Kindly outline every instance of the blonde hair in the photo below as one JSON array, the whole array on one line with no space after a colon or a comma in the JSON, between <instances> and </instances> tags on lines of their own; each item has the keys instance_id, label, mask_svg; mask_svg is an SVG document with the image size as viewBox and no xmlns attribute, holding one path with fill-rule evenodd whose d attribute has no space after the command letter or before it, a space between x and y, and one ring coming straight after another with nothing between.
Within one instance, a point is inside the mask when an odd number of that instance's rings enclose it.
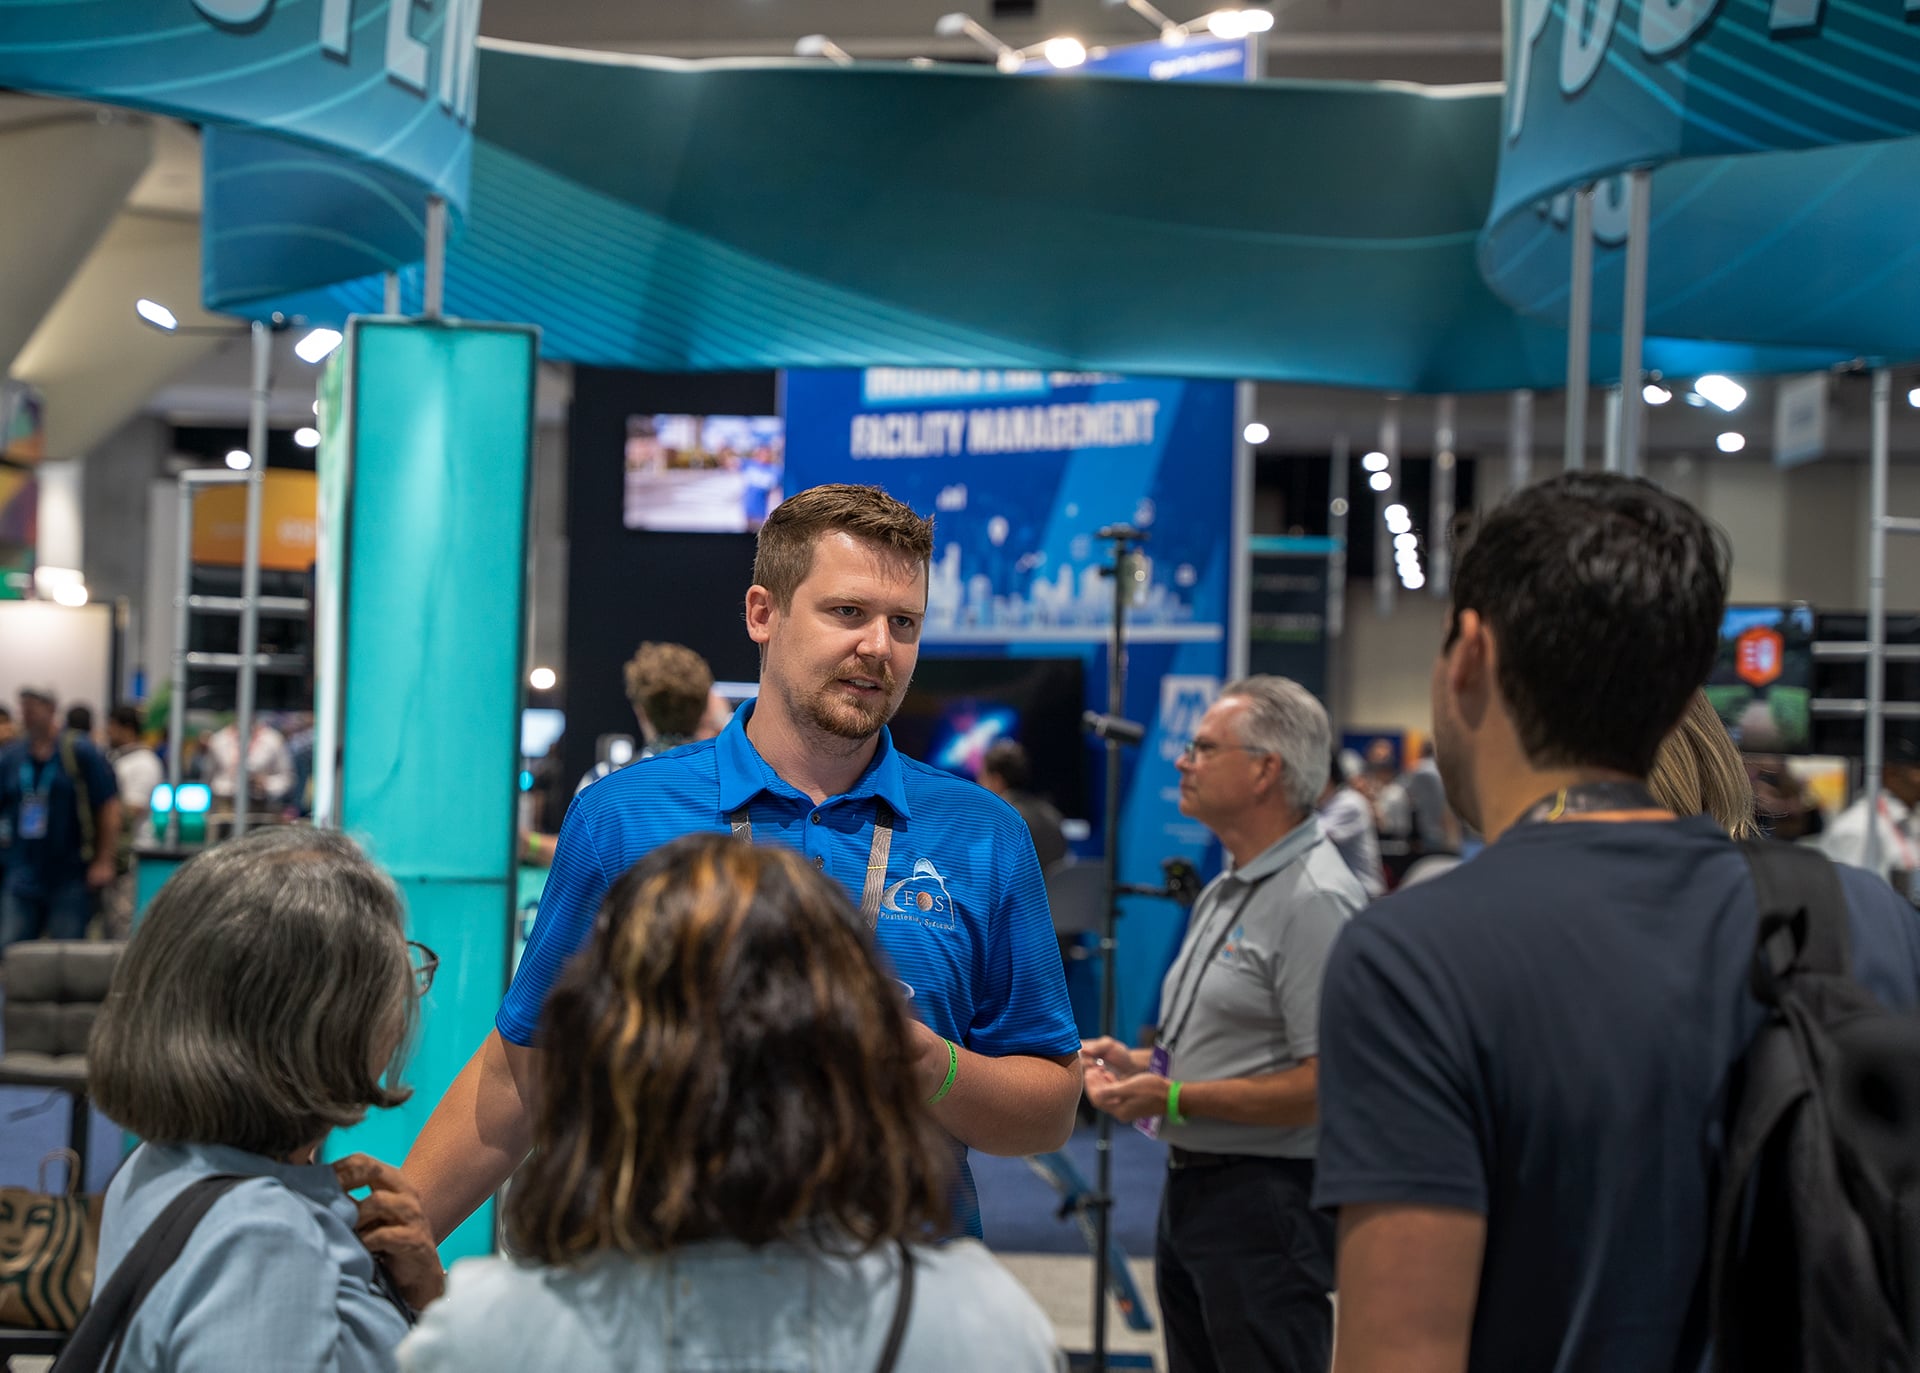
<instances>
[{"instance_id":1,"label":"blonde hair","mask_svg":"<svg viewBox=\"0 0 1920 1373\"><path fill-rule=\"evenodd\" d=\"M1678 815L1708 814L1736 840L1757 837L1752 786L1742 758L1705 691L1696 690L1681 718L1660 744L1648 781L1655 799Z\"/></svg>"}]
</instances>

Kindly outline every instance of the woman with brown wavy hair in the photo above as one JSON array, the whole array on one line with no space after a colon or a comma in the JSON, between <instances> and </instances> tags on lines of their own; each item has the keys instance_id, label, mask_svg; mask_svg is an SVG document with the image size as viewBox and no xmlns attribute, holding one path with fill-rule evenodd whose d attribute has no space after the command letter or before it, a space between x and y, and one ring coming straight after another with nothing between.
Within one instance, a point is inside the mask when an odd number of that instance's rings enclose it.
<instances>
[{"instance_id":1,"label":"woman with brown wavy hair","mask_svg":"<svg viewBox=\"0 0 1920 1373\"><path fill-rule=\"evenodd\" d=\"M456 1266L447 1292L401 1349L402 1367L422 1373L562 1368L571 1373L761 1370L1053 1370L1058 1364L1045 1316L978 1243L930 1244L945 1222L950 1153L919 1098L902 1002L840 890L791 852L700 834L658 849L612 886L590 938L546 1004L533 1155L514 1181L506 1208L507 1235L522 1261L478 1260Z\"/></svg>"}]
</instances>

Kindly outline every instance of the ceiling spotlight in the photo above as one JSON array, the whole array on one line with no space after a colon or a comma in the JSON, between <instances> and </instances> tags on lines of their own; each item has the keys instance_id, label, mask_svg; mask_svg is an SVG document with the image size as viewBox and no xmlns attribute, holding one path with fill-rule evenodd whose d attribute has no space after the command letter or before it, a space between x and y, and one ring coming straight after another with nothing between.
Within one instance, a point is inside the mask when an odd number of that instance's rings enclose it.
<instances>
[{"instance_id":1,"label":"ceiling spotlight","mask_svg":"<svg viewBox=\"0 0 1920 1373\"><path fill-rule=\"evenodd\" d=\"M1695 389L1698 394L1725 412L1731 413L1739 408L1748 397L1746 389L1728 377L1717 374L1710 374L1700 378L1695 384Z\"/></svg>"},{"instance_id":2,"label":"ceiling spotlight","mask_svg":"<svg viewBox=\"0 0 1920 1373\"><path fill-rule=\"evenodd\" d=\"M1716 443L1721 452L1730 454L1741 452L1746 447L1746 440L1743 434L1731 431L1720 434L1717 438Z\"/></svg>"},{"instance_id":3,"label":"ceiling spotlight","mask_svg":"<svg viewBox=\"0 0 1920 1373\"><path fill-rule=\"evenodd\" d=\"M1086 47L1077 39L1070 37L1056 37L1045 41L1042 51L1045 58L1055 69L1066 69L1085 64L1088 55Z\"/></svg>"},{"instance_id":4,"label":"ceiling spotlight","mask_svg":"<svg viewBox=\"0 0 1920 1373\"><path fill-rule=\"evenodd\" d=\"M310 364L317 364L327 357L341 342L343 336L338 331L328 328L317 328L312 330L295 344L294 351L301 360Z\"/></svg>"},{"instance_id":5,"label":"ceiling spotlight","mask_svg":"<svg viewBox=\"0 0 1920 1373\"><path fill-rule=\"evenodd\" d=\"M1386 519L1390 522L1409 518L1409 512L1405 504L1395 503L1387 506L1383 513Z\"/></svg>"},{"instance_id":6,"label":"ceiling spotlight","mask_svg":"<svg viewBox=\"0 0 1920 1373\"><path fill-rule=\"evenodd\" d=\"M1648 383L1643 390L1643 398L1646 404L1653 406L1665 405L1673 399L1673 393L1667 388L1657 383Z\"/></svg>"},{"instance_id":7,"label":"ceiling spotlight","mask_svg":"<svg viewBox=\"0 0 1920 1373\"><path fill-rule=\"evenodd\" d=\"M1391 463L1388 457L1384 452L1375 451L1363 456L1362 465L1367 472L1374 473L1385 471Z\"/></svg>"},{"instance_id":8,"label":"ceiling spotlight","mask_svg":"<svg viewBox=\"0 0 1920 1373\"><path fill-rule=\"evenodd\" d=\"M172 332L178 328L178 320L174 313L162 304L147 298L141 298L136 301L136 312L139 317L155 327L164 331Z\"/></svg>"},{"instance_id":9,"label":"ceiling spotlight","mask_svg":"<svg viewBox=\"0 0 1920 1373\"><path fill-rule=\"evenodd\" d=\"M310 449L317 448L322 437L316 428L309 426L302 426L294 431L293 442L298 446L304 449Z\"/></svg>"},{"instance_id":10,"label":"ceiling spotlight","mask_svg":"<svg viewBox=\"0 0 1920 1373\"><path fill-rule=\"evenodd\" d=\"M1243 436L1246 442L1251 445L1258 445L1267 442L1271 435L1269 427L1263 423L1257 421L1247 424L1243 432Z\"/></svg>"},{"instance_id":11,"label":"ceiling spotlight","mask_svg":"<svg viewBox=\"0 0 1920 1373\"><path fill-rule=\"evenodd\" d=\"M529 684L534 690L544 691L552 689L556 683L558 677L552 668L542 666L534 668L529 675Z\"/></svg>"},{"instance_id":12,"label":"ceiling spotlight","mask_svg":"<svg viewBox=\"0 0 1920 1373\"><path fill-rule=\"evenodd\" d=\"M1242 11L1246 32L1250 34L1270 31L1274 26L1274 17L1270 10L1258 8L1250 8Z\"/></svg>"},{"instance_id":13,"label":"ceiling spotlight","mask_svg":"<svg viewBox=\"0 0 1920 1373\"><path fill-rule=\"evenodd\" d=\"M1408 590L1417 591L1423 589L1426 583L1424 575L1416 573L1403 579L1403 584Z\"/></svg>"},{"instance_id":14,"label":"ceiling spotlight","mask_svg":"<svg viewBox=\"0 0 1920 1373\"><path fill-rule=\"evenodd\" d=\"M795 55L804 58L823 58L837 65L846 66L852 65L854 60L847 51L824 34L814 34L802 37L795 44Z\"/></svg>"},{"instance_id":15,"label":"ceiling spotlight","mask_svg":"<svg viewBox=\"0 0 1920 1373\"><path fill-rule=\"evenodd\" d=\"M936 35L947 38L968 37L995 56L996 66L1003 72L1017 72L1025 62L1020 52L997 37L970 16L962 12L951 12L941 17L935 24Z\"/></svg>"},{"instance_id":16,"label":"ceiling spotlight","mask_svg":"<svg viewBox=\"0 0 1920 1373\"><path fill-rule=\"evenodd\" d=\"M250 468L252 464L252 457L246 450L236 449L229 451L225 456L225 464L229 469L237 471L244 471Z\"/></svg>"},{"instance_id":17,"label":"ceiling spotlight","mask_svg":"<svg viewBox=\"0 0 1920 1373\"><path fill-rule=\"evenodd\" d=\"M1411 552L1417 550L1418 540L1416 535L1409 531L1396 534L1394 542L1397 550Z\"/></svg>"},{"instance_id":18,"label":"ceiling spotlight","mask_svg":"<svg viewBox=\"0 0 1920 1373\"><path fill-rule=\"evenodd\" d=\"M1384 471L1378 471L1373 473L1369 479L1370 488L1377 492L1385 492L1393 486L1392 476Z\"/></svg>"},{"instance_id":19,"label":"ceiling spotlight","mask_svg":"<svg viewBox=\"0 0 1920 1373\"><path fill-rule=\"evenodd\" d=\"M1214 37L1225 40L1244 38L1251 31L1245 11L1223 9L1209 14L1205 21L1207 29Z\"/></svg>"},{"instance_id":20,"label":"ceiling spotlight","mask_svg":"<svg viewBox=\"0 0 1920 1373\"><path fill-rule=\"evenodd\" d=\"M1910 406L1916 408L1920 408L1920 386L1909 391L1907 398Z\"/></svg>"}]
</instances>

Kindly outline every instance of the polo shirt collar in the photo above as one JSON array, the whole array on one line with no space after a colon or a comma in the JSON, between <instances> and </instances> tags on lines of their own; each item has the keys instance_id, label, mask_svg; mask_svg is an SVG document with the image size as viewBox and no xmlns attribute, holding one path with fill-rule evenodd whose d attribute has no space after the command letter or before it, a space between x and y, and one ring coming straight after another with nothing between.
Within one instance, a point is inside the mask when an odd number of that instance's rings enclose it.
<instances>
[{"instance_id":1,"label":"polo shirt collar","mask_svg":"<svg viewBox=\"0 0 1920 1373\"><path fill-rule=\"evenodd\" d=\"M1233 871L1232 876L1239 880L1251 882L1273 875L1304 855L1320 839L1322 832L1317 817L1309 815L1303 822L1244 866Z\"/></svg>"},{"instance_id":2,"label":"polo shirt collar","mask_svg":"<svg viewBox=\"0 0 1920 1373\"><path fill-rule=\"evenodd\" d=\"M750 700L737 709L715 743L721 813L730 814L764 792L790 798L803 795L782 779L762 757L747 736L746 727L757 702ZM843 795L852 798L877 796L885 800L898 818L910 818L903 765L887 728L882 727L874 756L854 786Z\"/></svg>"}]
</instances>

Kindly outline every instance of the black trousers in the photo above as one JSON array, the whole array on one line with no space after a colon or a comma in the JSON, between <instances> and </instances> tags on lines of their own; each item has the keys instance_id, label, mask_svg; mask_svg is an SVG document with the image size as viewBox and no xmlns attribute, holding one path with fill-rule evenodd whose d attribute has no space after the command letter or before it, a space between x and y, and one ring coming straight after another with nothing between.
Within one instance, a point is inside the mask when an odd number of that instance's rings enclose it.
<instances>
[{"instance_id":1,"label":"black trousers","mask_svg":"<svg viewBox=\"0 0 1920 1373\"><path fill-rule=\"evenodd\" d=\"M1334 1221L1310 1205L1314 1168L1312 1160L1240 1158L1214 1165L1170 1168L1164 1192L1156 1245L1156 1286L1164 1322L1170 1373L1326 1373L1332 1360L1332 1311L1329 1295L1334 1285Z\"/></svg>"}]
</instances>

